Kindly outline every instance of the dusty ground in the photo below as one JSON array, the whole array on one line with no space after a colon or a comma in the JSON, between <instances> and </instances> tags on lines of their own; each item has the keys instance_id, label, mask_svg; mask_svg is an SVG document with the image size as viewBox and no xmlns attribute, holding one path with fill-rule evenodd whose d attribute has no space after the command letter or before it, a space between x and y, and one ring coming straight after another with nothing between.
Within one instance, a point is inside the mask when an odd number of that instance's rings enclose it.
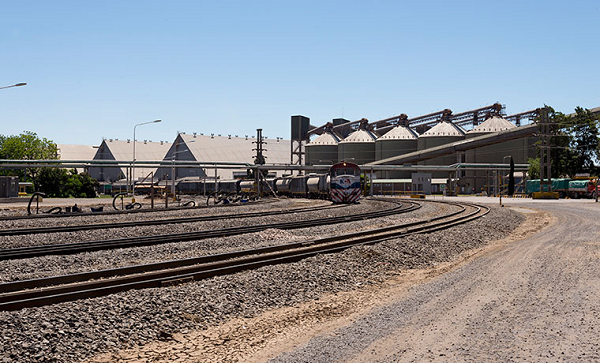
<instances>
[{"instance_id":1,"label":"dusty ground","mask_svg":"<svg viewBox=\"0 0 600 363\"><path fill-rule=\"evenodd\" d=\"M426 282L412 287L405 295L372 310L333 332L316 336L307 343L280 354L269 362L576 362L600 362L600 347L598 339L598 327L600 323L600 271L598 267L600 252L599 204L589 203L574 204L555 202L523 203L521 207L532 206L550 212L557 221L533 236L511 243L495 244L464 265Z\"/></svg>"},{"instance_id":2,"label":"dusty ground","mask_svg":"<svg viewBox=\"0 0 600 363\"><path fill-rule=\"evenodd\" d=\"M411 288L431 280L443 273L457 268L477 258L497 252L513 242L533 234L551 223L552 218L546 213L520 209L527 212L528 220L508 238L494 243L482 249L469 251L450 263L441 264L429 269L404 271L396 278L383 284L373 285L353 291L327 296L315 301L298 306L273 310L254 318L246 319L236 319L219 326L200 331L194 331L187 334L178 334L164 341L159 341L137 348L114 354L109 354L93 358L92 362L262 362L286 352L307 344L313 337L328 337L337 335L336 331L344 327L376 310L404 299L411 293ZM288 361L312 361L315 355L300 353L300 356L291 356ZM381 343L385 347L395 344L392 337L392 343ZM373 357L369 356L363 361L368 361ZM347 358L340 357L342 361Z\"/></svg>"}]
</instances>

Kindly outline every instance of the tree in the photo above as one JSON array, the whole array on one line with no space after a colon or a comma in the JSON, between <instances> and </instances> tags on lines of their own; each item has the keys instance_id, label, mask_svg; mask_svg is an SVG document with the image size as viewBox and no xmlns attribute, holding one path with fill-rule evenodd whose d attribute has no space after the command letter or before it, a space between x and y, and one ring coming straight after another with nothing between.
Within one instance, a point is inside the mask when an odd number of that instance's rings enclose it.
<instances>
[{"instance_id":1,"label":"tree","mask_svg":"<svg viewBox=\"0 0 600 363\"><path fill-rule=\"evenodd\" d=\"M549 107L549 118L553 123L551 127L551 131L553 135L550 139L551 148L550 151L552 177L573 177L575 174L583 172L593 174L597 172L596 162L599 158L600 154L600 148L598 140L599 133L598 128L598 121L589 110L577 107L574 115L570 116L555 111ZM532 165L532 159L529 160L530 166L530 177L539 178L539 157L533 161L536 165Z\"/></svg>"},{"instance_id":2,"label":"tree","mask_svg":"<svg viewBox=\"0 0 600 363\"><path fill-rule=\"evenodd\" d=\"M35 181L38 190L44 193L49 197L61 197L92 198L96 197L96 190L99 185L98 181L92 178L89 174L85 173L78 174L76 169L69 170L45 167L40 169Z\"/></svg>"},{"instance_id":3,"label":"tree","mask_svg":"<svg viewBox=\"0 0 600 363\"><path fill-rule=\"evenodd\" d=\"M0 159L19 160L57 159L57 147L54 142L45 138L38 137L36 133L29 131L25 131L21 134L8 136L0 135ZM3 175L15 175L26 181L30 177L33 181L40 170L37 168L27 168L27 171L19 170L5 170Z\"/></svg>"}]
</instances>

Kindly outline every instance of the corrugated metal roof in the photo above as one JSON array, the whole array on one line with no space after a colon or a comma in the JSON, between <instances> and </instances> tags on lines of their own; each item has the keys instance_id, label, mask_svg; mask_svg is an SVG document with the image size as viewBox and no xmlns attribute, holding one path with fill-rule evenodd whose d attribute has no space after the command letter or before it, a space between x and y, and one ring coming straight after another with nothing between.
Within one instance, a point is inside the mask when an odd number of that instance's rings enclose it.
<instances>
[{"instance_id":1,"label":"corrugated metal roof","mask_svg":"<svg viewBox=\"0 0 600 363\"><path fill-rule=\"evenodd\" d=\"M437 124L433 127L418 137L430 137L451 136L465 136L466 132L463 128L457 125L450 122L445 121Z\"/></svg>"},{"instance_id":2,"label":"corrugated metal roof","mask_svg":"<svg viewBox=\"0 0 600 363\"><path fill-rule=\"evenodd\" d=\"M361 129L359 129L351 134L339 143L371 143L375 141L376 140L376 136L371 132L367 130Z\"/></svg>"},{"instance_id":3,"label":"corrugated metal roof","mask_svg":"<svg viewBox=\"0 0 600 363\"><path fill-rule=\"evenodd\" d=\"M192 136L194 135L180 134L187 148L194 156L197 161L206 162L227 162L254 163L254 157L256 152L252 150L256 148L255 138L214 136L200 135ZM268 164L274 163L281 164L290 162L290 140L265 139L264 149L266 149L264 155Z\"/></svg>"},{"instance_id":4,"label":"corrugated metal roof","mask_svg":"<svg viewBox=\"0 0 600 363\"><path fill-rule=\"evenodd\" d=\"M308 143L306 146L315 145L336 145L339 143L340 139L338 136L330 132L326 132L321 135Z\"/></svg>"},{"instance_id":5,"label":"corrugated metal roof","mask_svg":"<svg viewBox=\"0 0 600 363\"><path fill-rule=\"evenodd\" d=\"M407 127L402 125L398 125L382 136L377 140L384 140L407 139L417 139L419 135L415 131Z\"/></svg>"},{"instance_id":6,"label":"corrugated metal roof","mask_svg":"<svg viewBox=\"0 0 600 363\"><path fill-rule=\"evenodd\" d=\"M205 162L225 162L248 163L253 164L254 160L256 144L256 138L234 137L199 135L194 135L180 134L186 146L178 146L181 148L187 148L192 154L196 161ZM276 139L265 139L264 149L266 150L263 154L266 158L266 164L287 164L290 162L291 148L290 140ZM218 169L218 175L223 179L232 179L234 172L245 172L245 169ZM212 176L211 170L207 170L207 175Z\"/></svg>"},{"instance_id":7,"label":"corrugated metal roof","mask_svg":"<svg viewBox=\"0 0 600 363\"><path fill-rule=\"evenodd\" d=\"M158 161L162 160L173 143L163 142L146 142L137 140L135 147L135 160L154 161ZM116 160L133 160L133 142L128 141L108 140L104 140L104 142Z\"/></svg>"},{"instance_id":8,"label":"corrugated metal roof","mask_svg":"<svg viewBox=\"0 0 600 363\"><path fill-rule=\"evenodd\" d=\"M135 159L141 161L159 161L163 160L172 144L167 142L151 142L137 141L136 144ZM129 141L122 141L109 139L102 142L108 149L108 151L104 151L105 154L110 153L114 158L114 160L123 161L128 161L133 159L133 143ZM143 178L152 173L156 172L157 168L148 168L136 167L134 178L136 179ZM107 159L106 155L102 156L96 155L97 159ZM120 168L125 176L127 173L127 168ZM102 145L98 152L102 149Z\"/></svg>"},{"instance_id":9,"label":"corrugated metal roof","mask_svg":"<svg viewBox=\"0 0 600 363\"><path fill-rule=\"evenodd\" d=\"M471 133L482 133L497 132L511 129L516 127L518 127L507 120L501 117L497 116L493 116L468 132Z\"/></svg>"},{"instance_id":10,"label":"corrugated metal roof","mask_svg":"<svg viewBox=\"0 0 600 363\"><path fill-rule=\"evenodd\" d=\"M62 144L57 144L58 156L60 160L92 160L97 152L97 149L90 145L84 145Z\"/></svg>"}]
</instances>

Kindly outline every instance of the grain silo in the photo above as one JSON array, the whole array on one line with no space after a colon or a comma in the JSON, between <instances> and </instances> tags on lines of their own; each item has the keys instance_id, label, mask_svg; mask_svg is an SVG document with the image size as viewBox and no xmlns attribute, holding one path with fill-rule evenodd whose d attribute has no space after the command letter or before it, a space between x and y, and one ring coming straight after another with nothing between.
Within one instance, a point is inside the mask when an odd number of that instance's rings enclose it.
<instances>
[{"instance_id":1,"label":"grain silo","mask_svg":"<svg viewBox=\"0 0 600 363\"><path fill-rule=\"evenodd\" d=\"M528 158L535 157L535 137L528 137L526 138L510 140L500 143L490 145L467 151L465 162L471 164L497 164L508 163L511 155L515 164L520 164L527 163ZM518 127L507 120L498 115L493 115L467 133L466 138L469 139L497 132L509 130ZM486 184L493 184L493 174L489 171L467 171L465 178L461 183L471 191L473 187L477 193L484 189Z\"/></svg>"},{"instance_id":2,"label":"grain silo","mask_svg":"<svg viewBox=\"0 0 600 363\"><path fill-rule=\"evenodd\" d=\"M442 145L451 143L465 139L465 130L449 121L444 120L433 127L418 137L418 149L419 151ZM437 165L446 166L454 164L458 162L456 155L447 155L423 161L422 165ZM448 177L448 172L432 172L432 177L437 177L439 178Z\"/></svg>"},{"instance_id":3,"label":"grain silo","mask_svg":"<svg viewBox=\"0 0 600 363\"><path fill-rule=\"evenodd\" d=\"M332 131L332 124L328 123L325 127L324 133L305 145L305 155L306 165L332 165L338 161L338 144L342 138Z\"/></svg>"},{"instance_id":4,"label":"grain silo","mask_svg":"<svg viewBox=\"0 0 600 363\"><path fill-rule=\"evenodd\" d=\"M376 160L379 160L402 155L412 152L417 151L418 145L418 134L408 126L408 123L405 118L395 127L376 140L375 145L375 154ZM393 172L386 172L380 177L387 179L406 178L410 178L410 172Z\"/></svg>"},{"instance_id":5,"label":"grain silo","mask_svg":"<svg viewBox=\"0 0 600 363\"><path fill-rule=\"evenodd\" d=\"M360 165L371 162L375 160L375 143L376 137L368 128L368 120L362 119L360 124L358 130L352 133L338 144L338 157L339 161L343 160L352 162Z\"/></svg>"}]
</instances>

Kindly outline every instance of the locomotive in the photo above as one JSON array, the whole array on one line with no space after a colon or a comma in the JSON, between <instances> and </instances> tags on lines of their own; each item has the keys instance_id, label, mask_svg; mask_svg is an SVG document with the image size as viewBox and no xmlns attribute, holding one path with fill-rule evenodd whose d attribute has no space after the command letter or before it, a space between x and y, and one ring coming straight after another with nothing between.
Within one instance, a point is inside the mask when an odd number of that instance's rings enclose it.
<instances>
[{"instance_id":1,"label":"locomotive","mask_svg":"<svg viewBox=\"0 0 600 363\"><path fill-rule=\"evenodd\" d=\"M330 199L335 203L355 203L359 200L361 193L360 173L361 173L359 166L353 163L346 162L342 162L335 164L331 167L329 172L330 180Z\"/></svg>"}]
</instances>

